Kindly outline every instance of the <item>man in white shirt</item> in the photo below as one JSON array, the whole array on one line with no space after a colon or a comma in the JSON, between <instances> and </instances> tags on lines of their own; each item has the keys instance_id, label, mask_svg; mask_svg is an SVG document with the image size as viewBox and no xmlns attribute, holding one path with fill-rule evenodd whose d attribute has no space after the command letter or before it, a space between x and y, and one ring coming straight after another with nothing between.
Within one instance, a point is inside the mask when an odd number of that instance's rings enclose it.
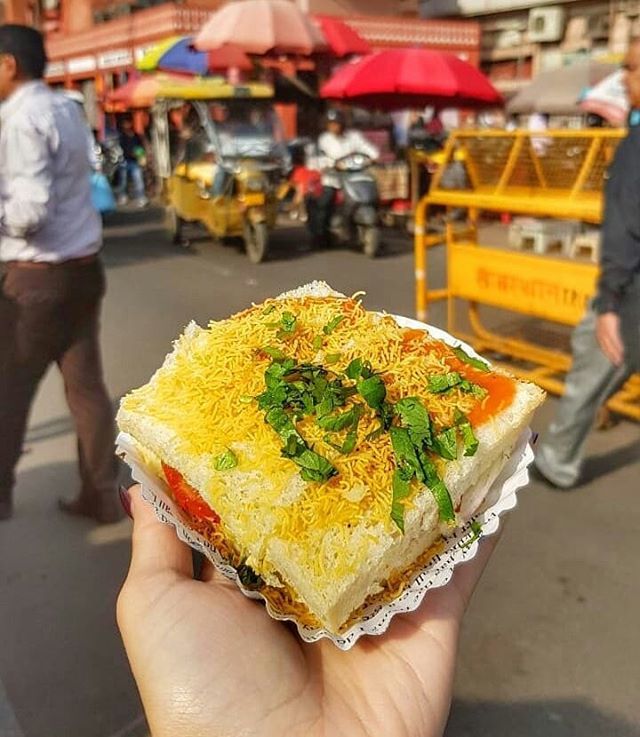
<instances>
[{"instance_id":1,"label":"man in white shirt","mask_svg":"<svg viewBox=\"0 0 640 737\"><path fill-rule=\"evenodd\" d=\"M346 129L346 122L343 112L331 108L327 113L326 118L327 130L321 134L318 141L319 159L319 164L322 171L322 192L310 210L310 217L309 226L314 237L320 242L324 242L328 239L331 219L336 199L337 192L340 188L340 178L334 169L336 161L351 154L362 153L375 161L380 154L377 148L367 140L359 131Z\"/></svg>"},{"instance_id":2,"label":"man in white shirt","mask_svg":"<svg viewBox=\"0 0 640 737\"><path fill-rule=\"evenodd\" d=\"M91 203L86 127L74 103L49 89L42 80L46 59L42 36L35 29L17 25L1 25L0 32L0 364L0 520L11 517L15 468L22 450L28 412L38 385L51 362L56 362L63 375L67 400L76 425L82 490L74 501L59 500L61 511L91 517L100 522L115 521L119 516L116 493L116 464L113 452L114 430L112 407L103 381L98 332L100 306L105 287L104 272L98 256L102 240L100 218Z\"/></svg>"}]
</instances>

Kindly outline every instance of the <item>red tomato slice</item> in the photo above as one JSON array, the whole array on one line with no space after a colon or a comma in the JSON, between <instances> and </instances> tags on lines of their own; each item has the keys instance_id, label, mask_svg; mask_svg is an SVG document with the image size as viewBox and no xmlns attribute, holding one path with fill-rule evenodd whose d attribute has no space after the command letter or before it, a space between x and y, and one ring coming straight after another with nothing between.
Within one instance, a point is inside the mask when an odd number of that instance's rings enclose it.
<instances>
[{"instance_id":1,"label":"red tomato slice","mask_svg":"<svg viewBox=\"0 0 640 737\"><path fill-rule=\"evenodd\" d=\"M183 510L194 517L216 523L220 521L219 517L216 513L202 498L193 487L189 485L178 471L162 462L163 471L167 482L172 492L175 501Z\"/></svg>"}]
</instances>

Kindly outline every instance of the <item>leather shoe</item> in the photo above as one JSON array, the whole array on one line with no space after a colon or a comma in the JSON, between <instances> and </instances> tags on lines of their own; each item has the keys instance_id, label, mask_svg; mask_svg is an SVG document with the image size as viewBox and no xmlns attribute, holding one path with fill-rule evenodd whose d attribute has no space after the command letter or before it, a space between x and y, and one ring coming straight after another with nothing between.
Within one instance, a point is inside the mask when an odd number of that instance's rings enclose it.
<instances>
[{"instance_id":1,"label":"leather shoe","mask_svg":"<svg viewBox=\"0 0 640 737\"><path fill-rule=\"evenodd\" d=\"M80 495L73 500L59 499L58 504L59 510L69 515L89 518L94 520L100 524L111 524L120 521L123 517L122 509L115 496L102 496L95 498Z\"/></svg>"}]
</instances>

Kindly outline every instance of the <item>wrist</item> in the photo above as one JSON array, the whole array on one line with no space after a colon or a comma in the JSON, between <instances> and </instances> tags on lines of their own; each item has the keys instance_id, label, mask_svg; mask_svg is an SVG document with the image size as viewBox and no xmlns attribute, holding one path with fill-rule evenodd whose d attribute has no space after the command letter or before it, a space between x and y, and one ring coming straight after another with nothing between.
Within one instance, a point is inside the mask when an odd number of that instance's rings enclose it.
<instances>
[{"instance_id":1,"label":"wrist","mask_svg":"<svg viewBox=\"0 0 640 737\"><path fill-rule=\"evenodd\" d=\"M619 312L620 300L616 295L609 293L599 293L593 303L593 308L598 315L602 315L608 313L613 313L617 314Z\"/></svg>"}]
</instances>

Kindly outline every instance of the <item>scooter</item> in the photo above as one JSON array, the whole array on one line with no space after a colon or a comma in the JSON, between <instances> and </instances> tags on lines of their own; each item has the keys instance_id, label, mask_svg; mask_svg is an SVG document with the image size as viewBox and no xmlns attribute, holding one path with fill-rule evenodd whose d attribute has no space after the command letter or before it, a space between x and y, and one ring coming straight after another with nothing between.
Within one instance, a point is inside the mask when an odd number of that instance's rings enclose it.
<instances>
[{"instance_id":1,"label":"scooter","mask_svg":"<svg viewBox=\"0 0 640 737\"><path fill-rule=\"evenodd\" d=\"M335 162L334 169L340 180L340 188L334 212L331 219L330 229L333 236L341 242L357 243L368 257L373 258L377 256L381 247L381 231L379 223L378 206L379 194L376 180L369 170L373 162L368 156L360 153L354 153L343 157Z\"/></svg>"}]
</instances>

